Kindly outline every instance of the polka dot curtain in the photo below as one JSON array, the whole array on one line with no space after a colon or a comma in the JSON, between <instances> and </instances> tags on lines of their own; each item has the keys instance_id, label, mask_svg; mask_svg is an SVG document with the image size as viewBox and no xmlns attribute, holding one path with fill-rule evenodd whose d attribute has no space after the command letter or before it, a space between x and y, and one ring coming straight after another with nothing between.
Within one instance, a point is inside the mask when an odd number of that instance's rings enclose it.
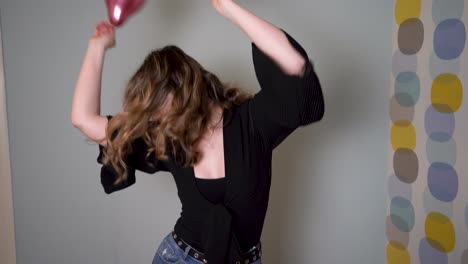
<instances>
[{"instance_id":1,"label":"polka dot curtain","mask_svg":"<svg viewBox=\"0 0 468 264\"><path fill-rule=\"evenodd\" d=\"M390 150L389 161L386 230L386 262L390 264L407 264L411 263L432 264L468 264L468 101L466 94L468 87L468 56L466 36L466 26L468 22L468 0L395 0L393 31L392 85L389 103L390 131Z\"/></svg>"}]
</instances>

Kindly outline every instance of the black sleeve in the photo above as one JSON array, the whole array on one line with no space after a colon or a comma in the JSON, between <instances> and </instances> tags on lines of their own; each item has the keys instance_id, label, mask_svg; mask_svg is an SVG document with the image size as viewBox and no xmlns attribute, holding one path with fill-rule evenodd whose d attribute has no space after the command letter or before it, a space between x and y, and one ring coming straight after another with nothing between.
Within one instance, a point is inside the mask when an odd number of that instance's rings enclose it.
<instances>
[{"instance_id":1,"label":"black sleeve","mask_svg":"<svg viewBox=\"0 0 468 264\"><path fill-rule=\"evenodd\" d=\"M127 166L128 176L126 180L121 182L117 185L113 184L118 176L117 171L110 165L103 165L103 157L105 146L99 145L99 154L97 158L97 162L102 165L100 175L102 185L104 189L105 193L109 194L116 191L121 190L130 186L136 182L135 175L136 170L152 174L158 171L168 171L164 165L164 162L151 158L150 162L156 166L153 167L149 166L147 162L146 155L148 147L142 138L137 138L132 144L132 152L127 155L124 159L125 165ZM113 117L109 115L107 117L109 121ZM116 133L111 136L115 137Z\"/></svg>"},{"instance_id":2,"label":"black sleeve","mask_svg":"<svg viewBox=\"0 0 468 264\"><path fill-rule=\"evenodd\" d=\"M301 54L306 61L304 73L301 77L284 73L278 65L268 56L264 53L252 42L252 50L253 62L257 79L261 88L250 101L249 109L253 123L254 129L266 145L272 149L278 145L291 133L298 127L310 124L317 121L321 120L324 114L324 101L321 86L312 64L306 52L296 40L283 30L292 46Z\"/></svg>"}]
</instances>

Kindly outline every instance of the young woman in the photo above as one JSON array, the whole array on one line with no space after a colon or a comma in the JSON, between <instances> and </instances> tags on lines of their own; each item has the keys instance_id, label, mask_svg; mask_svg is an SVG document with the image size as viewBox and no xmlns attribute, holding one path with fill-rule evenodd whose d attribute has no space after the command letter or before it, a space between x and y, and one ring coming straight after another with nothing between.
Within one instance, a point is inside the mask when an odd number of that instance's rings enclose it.
<instances>
[{"instance_id":1,"label":"young woman","mask_svg":"<svg viewBox=\"0 0 468 264\"><path fill-rule=\"evenodd\" d=\"M176 46L167 46L150 53L128 83L123 97L123 111L114 115L100 116L101 73L105 51L114 45L114 27L101 21L90 41L74 94L71 117L73 125L89 138L100 144L97 161L101 164L101 182L107 194L126 188L135 183L135 170L153 174L158 171L169 171L174 177L182 205L182 212L173 229L162 241L153 259L153 264L166 263L206 263L215 264L238 263L261 263L261 248L260 237L267 209L271 179L272 150L297 128L321 120L324 113L324 104L321 86L306 52L289 34L246 10L231 0L212 0L212 4L219 13L237 25L251 40L252 53L255 70L261 89L257 94L249 95L234 87L229 87Z\"/></svg>"}]
</instances>

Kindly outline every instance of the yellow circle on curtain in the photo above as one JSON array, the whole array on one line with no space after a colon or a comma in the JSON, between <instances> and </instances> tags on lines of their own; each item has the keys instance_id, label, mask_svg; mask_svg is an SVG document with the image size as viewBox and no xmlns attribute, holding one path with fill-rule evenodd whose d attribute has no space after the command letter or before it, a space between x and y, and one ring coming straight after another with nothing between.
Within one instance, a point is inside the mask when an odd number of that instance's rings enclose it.
<instances>
[{"instance_id":1,"label":"yellow circle on curtain","mask_svg":"<svg viewBox=\"0 0 468 264\"><path fill-rule=\"evenodd\" d=\"M405 21L405 20L413 18L419 18L421 13L421 0L396 0L395 9L395 20L398 25L399 25Z\"/></svg>"},{"instance_id":2,"label":"yellow circle on curtain","mask_svg":"<svg viewBox=\"0 0 468 264\"><path fill-rule=\"evenodd\" d=\"M406 121L398 121L392 125L390 134L392 147L394 151L395 150L403 148L414 150L416 143L416 132L414 126L410 122Z\"/></svg>"},{"instance_id":3,"label":"yellow circle on curtain","mask_svg":"<svg viewBox=\"0 0 468 264\"><path fill-rule=\"evenodd\" d=\"M440 213L436 212L432 212L427 215L425 226L425 231L426 239L430 245L438 251L446 253L450 252L454 249L455 243L455 232L454 227L452 223L448 217Z\"/></svg>"},{"instance_id":4,"label":"yellow circle on curtain","mask_svg":"<svg viewBox=\"0 0 468 264\"><path fill-rule=\"evenodd\" d=\"M456 75L448 73L444 73L436 77L433 81L431 92L431 100L433 108L439 112L444 113L452 113L457 111L460 107L462 103L463 95L463 90L462 83Z\"/></svg>"},{"instance_id":5,"label":"yellow circle on curtain","mask_svg":"<svg viewBox=\"0 0 468 264\"><path fill-rule=\"evenodd\" d=\"M410 255L406 248L398 242L394 241L390 241L387 245L386 256L387 254L387 264L410 264Z\"/></svg>"}]
</instances>

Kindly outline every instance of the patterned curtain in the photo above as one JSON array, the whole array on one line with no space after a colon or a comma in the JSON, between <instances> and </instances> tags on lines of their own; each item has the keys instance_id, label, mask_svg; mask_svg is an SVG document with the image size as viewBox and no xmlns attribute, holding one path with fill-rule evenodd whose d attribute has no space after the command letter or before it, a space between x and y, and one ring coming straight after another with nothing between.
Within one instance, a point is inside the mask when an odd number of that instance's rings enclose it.
<instances>
[{"instance_id":1,"label":"patterned curtain","mask_svg":"<svg viewBox=\"0 0 468 264\"><path fill-rule=\"evenodd\" d=\"M395 0L393 31L393 50L391 94L389 102L390 136L389 143L390 147L387 196L386 245L386 259L389 264L419 263L424 264L468 264L468 103L465 92L468 87L468 56L466 38L466 27L468 19L468 2L463 0Z\"/></svg>"}]
</instances>

